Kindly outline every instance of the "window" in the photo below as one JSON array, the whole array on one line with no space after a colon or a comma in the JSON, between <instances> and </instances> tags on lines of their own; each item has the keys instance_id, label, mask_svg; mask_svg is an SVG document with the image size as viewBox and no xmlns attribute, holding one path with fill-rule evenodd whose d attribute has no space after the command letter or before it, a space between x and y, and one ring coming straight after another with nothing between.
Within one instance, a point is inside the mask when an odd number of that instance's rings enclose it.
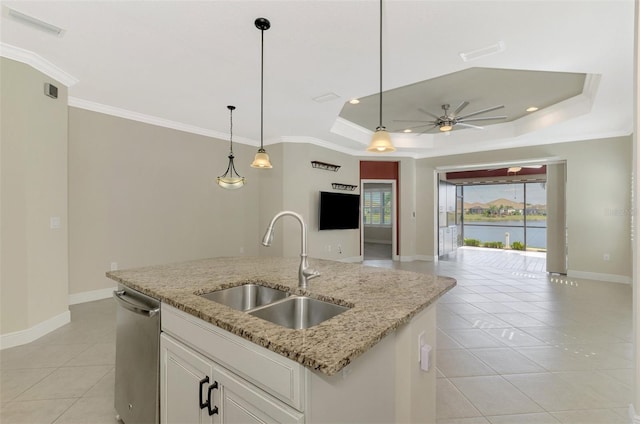
<instances>
[{"instance_id":1,"label":"window","mask_svg":"<svg viewBox=\"0 0 640 424\"><path fill-rule=\"evenodd\" d=\"M391 212L392 196L391 189L375 188L377 189L365 189L363 201L363 206L364 224L374 226L391 226L392 222Z\"/></svg>"}]
</instances>

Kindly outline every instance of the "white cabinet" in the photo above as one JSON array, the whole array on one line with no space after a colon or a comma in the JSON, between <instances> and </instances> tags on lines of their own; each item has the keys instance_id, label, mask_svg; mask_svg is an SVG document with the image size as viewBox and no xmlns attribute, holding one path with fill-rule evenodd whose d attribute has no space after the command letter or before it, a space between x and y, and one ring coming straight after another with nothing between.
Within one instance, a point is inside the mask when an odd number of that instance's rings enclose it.
<instances>
[{"instance_id":1,"label":"white cabinet","mask_svg":"<svg viewBox=\"0 0 640 424\"><path fill-rule=\"evenodd\" d=\"M163 333L161 337L160 348L161 414L161 423L201 424L206 423L213 423L213 415L209 415L207 407L203 407L213 390L213 383L210 376L214 373L213 364L205 358L182 345Z\"/></svg>"},{"instance_id":2,"label":"white cabinet","mask_svg":"<svg viewBox=\"0 0 640 424\"><path fill-rule=\"evenodd\" d=\"M222 423L367 423L413 422L435 423L435 366L427 372L420 369L417 347L420 339L435 347L435 303L416 314L412 320L385 337L338 373L330 376L308 369L294 361L166 304L162 304L161 369L161 424ZM435 364L435 348L433 351L431 362Z\"/></svg>"},{"instance_id":3,"label":"white cabinet","mask_svg":"<svg viewBox=\"0 0 640 424\"><path fill-rule=\"evenodd\" d=\"M225 424L242 423L304 423L303 414L289 407L213 361L203 356L164 333L161 337L161 423L182 423L186 424L197 423L221 423Z\"/></svg>"},{"instance_id":4,"label":"white cabinet","mask_svg":"<svg viewBox=\"0 0 640 424\"><path fill-rule=\"evenodd\" d=\"M304 423L303 414L290 408L267 395L259 389L224 369L217 367L214 371L215 378L221 387L215 400L219 407L221 423L229 424L252 423Z\"/></svg>"}]
</instances>

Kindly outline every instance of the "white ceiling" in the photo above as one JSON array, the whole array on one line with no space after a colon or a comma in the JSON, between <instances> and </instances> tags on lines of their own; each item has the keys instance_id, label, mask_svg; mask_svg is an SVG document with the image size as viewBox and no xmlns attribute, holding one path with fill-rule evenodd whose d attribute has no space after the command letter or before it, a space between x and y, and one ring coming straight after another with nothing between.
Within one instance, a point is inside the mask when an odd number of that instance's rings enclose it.
<instances>
[{"instance_id":1,"label":"white ceiling","mask_svg":"<svg viewBox=\"0 0 640 424\"><path fill-rule=\"evenodd\" d=\"M253 25L256 17L267 17L272 27L265 34L264 95L264 145L280 142L309 142L352 154L364 155L372 130L339 116L347 100L375 95L379 88L379 4L377 0L325 0L251 1L231 0L223 1L2 1L5 6L65 29L63 37L57 37L2 16L2 56L29 59L33 63L55 66L76 83L69 88L70 104L176 128L228 139L228 104L234 105L234 141L258 146L260 137L260 31ZM398 151L388 156L428 157L501 148L562 142L632 134L633 121L634 0L586 0L530 1L384 0L384 91L395 89L472 68L489 68L586 74L585 87L579 95L519 119L488 126L484 130L466 129L447 134L393 134ZM452 109L465 99L471 102L465 111L474 112L487 102L481 89L470 98L468 82L450 90ZM459 54L502 42L503 52L465 62ZM481 86L496 99L509 94L510 87L498 78ZM415 104L404 105L400 96L385 106L399 119L415 110ZM333 93L337 98L319 103L313 99ZM442 103L436 97L429 102ZM387 128L397 127L388 121Z\"/></svg>"}]
</instances>

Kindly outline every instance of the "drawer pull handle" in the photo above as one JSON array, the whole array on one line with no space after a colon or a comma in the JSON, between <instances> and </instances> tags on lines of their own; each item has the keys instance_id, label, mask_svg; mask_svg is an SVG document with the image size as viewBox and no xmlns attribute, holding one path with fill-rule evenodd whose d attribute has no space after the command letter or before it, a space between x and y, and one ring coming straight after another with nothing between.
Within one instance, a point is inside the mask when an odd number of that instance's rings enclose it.
<instances>
[{"instance_id":1,"label":"drawer pull handle","mask_svg":"<svg viewBox=\"0 0 640 424\"><path fill-rule=\"evenodd\" d=\"M209 383L209 378L207 375L206 377L199 381L199 403L200 409L208 408L209 404L209 399L203 402L203 386L208 383Z\"/></svg>"},{"instance_id":2,"label":"drawer pull handle","mask_svg":"<svg viewBox=\"0 0 640 424\"><path fill-rule=\"evenodd\" d=\"M218 407L214 405L213 409L211 408L212 402L211 398L213 389L218 389L218 384L215 380L213 384L209 386L208 391L208 398L206 403L207 403L208 412L209 416L211 416L215 414L218 414Z\"/></svg>"}]
</instances>

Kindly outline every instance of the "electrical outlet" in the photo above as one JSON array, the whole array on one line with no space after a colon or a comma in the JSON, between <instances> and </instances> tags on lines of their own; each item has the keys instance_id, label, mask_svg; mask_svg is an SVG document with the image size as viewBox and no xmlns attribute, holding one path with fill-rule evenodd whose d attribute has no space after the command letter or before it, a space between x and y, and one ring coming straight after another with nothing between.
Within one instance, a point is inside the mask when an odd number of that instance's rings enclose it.
<instances>
[{"instance_id":1,"label":"electrical outlet","mask_svg":"<svg viewBox=\"0 0 640 424\"><path fill-rule=\"evenodd\" d=\"M52 216L51 218L50 216L50 229L59 229L61 225L61 218L56 216Z\"/></svg>"},{"instance_id":2,"label":"electrical outlet","mask_svg":"<svg viewBox=\"0 0 640 424\"><path fill-rule=\"evenodd\" d=\"M113 271L117 271L118 269L118 263L116 262L111 262L110 266L110 270Z\"/></svg>"},{"instance_id":3,"label":"electrical outlet","mask_svg":"<svg viewBox=\"0 0 640 424\"><path fill-rule=\"evenodd\" d=\"M424 346L426 343L426 335L424 331L418 335L418 362L422 361L421 360L422 346Z\"/></svg>"}]
</instances>

